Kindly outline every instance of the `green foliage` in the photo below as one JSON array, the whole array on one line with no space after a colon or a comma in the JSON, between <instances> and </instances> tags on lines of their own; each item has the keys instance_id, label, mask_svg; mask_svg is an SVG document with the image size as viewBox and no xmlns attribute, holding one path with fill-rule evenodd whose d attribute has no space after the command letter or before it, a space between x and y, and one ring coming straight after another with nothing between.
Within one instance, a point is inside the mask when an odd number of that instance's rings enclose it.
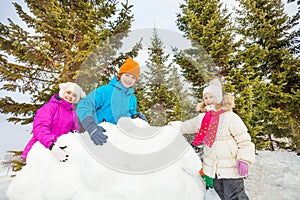
<instances>
[{"instance_id":1,"label":"green foliage","mask_svg":"<svg viewBox=\"0 0 300 200\"><path fill-rule=\"evenodd\" d=\"M299 76L295 70L298 62L292 55L292 52L287 48L291 41L288 32L293 26L289 22L288 14L285 14L283 5L280 1L274 0L268 1L260 0L262 1L239 0L240 5L240 9L237 11L238 15L236 19L237 23L236 31L241 37L240 43L241 47L237 54L237 70L241 72L244 76L249 78L249 82L244 82L249 88L253 88L253 105L251 113L246 121L250 121L250 131L256 133L251 135L255 137L255 142L258 148L268 148L272 150L276 147L287 148L285 144L277 138L291 138L291 122L299 118L299 114L292 115L295 105L299 106L299 101L293 101L294 95L292 91L298 90ZM244 88L239 83L236 90L241 91L240 96L246 99L239 103L245 103L249 98L247 96L250 92L244 92Z\"/></svg>"},{"instance_id":2,"label":"green foliage","mask_svg":"<svg viewBox=\"0 0 300 200\"><path fill-rule=\"evenodd\" d=\"M193 48L184 52L183 56L179 54L176 58L177 63L181 66L185 78L191 82L193 86L193 90L197 98L202 99L202 86L212 78L209 77L218 76L226 76L231 67L232 56L236 46L234 43L234 37L230 20L230 15L227 15L227 10L221 8L222 4L219 0L186 0L180 6L182 13L177 14L177 23L179 30L183 31L186 37L191 40Z\"/></svg>"},{"instance_id":3,"label":"green foliage","mask_svg":"<svg viewBox=\"0 0 300 200\"><path fill-rule=\"evenodd\" d=\"M146 62L146 69L144 75L143 73L137 87L136 94L139 102L138 106L138 110L144 113L148 119L151 125L158 126L164 125L170 121L187 119L191 117L190 106L191 108L191 99L189 94L184 90L182 81L178 71L178 67L174 65L174 63L167 64L170 60L170 55L165 53L162 39L158 35L158 31L154 29L150 47L148 49L149 58Z\"/></svg>"},{"instance_id":4,"label":"green foliage","mask_svg":"<svg viewBox=\"0 0 300 200\"><path fill-rule=\"evenodd\" d=\"M25 167L26 163L21 157L22 151L7 151L8 154L5 156L6 160L2 162L2 165L6 166L7 168L11 168L13 172L16 172L21 170L24 165Z\"/></svg>"},{"instance_id":5,"label":"green foliage","mask_svg":"<svg viewBox=\"0 0 300 200\"><path fill-rule=\"evenodd\" d=\"M174 56L177 64L179 65L182 73L185 79L191 82L193 95L198 99L202 99L202 92L204 83L210 79L209 77L215 75L214 71L218 71L213 63L213 62L207 53L201 48L200 49L194 48L195 49L190 49L178 51L179 50L174 50L175 54ZM210 71L207 70L210 69Z\"/></svg>"},{"instance_id":6,"label":"green foliage","mask_svg":"<svg viewBox=\"0 0 300 200\"><path fill-rule=\"evenodd\" d=\"M165 64L168 59L169 55L165 55L163 48L163 42L159 39L158 33L155 28L153 32L153 36L151 39L151 44L148 48L149 60L145 62L147 68L145 73L143 74L141 78L145 89L143 94L145 103L144 104L146 108L145 110L145 114L149 120L150 124L153 125L159 126L163 125L167 123L167 113L171 106L169 100L171 95L168 90L167 85L167 81L166 77L168 72Z\"/></svg>"},{"instance_id":7,"label":"green foliage","mask_svg":"<svg viewBox=\"0 0 300 200\"><path fill-rule=\"evenodd\" d=\"M180 67L176 66L173 62L170 66L169 76L167 84L167 86L171 92L172 93L170 101L172 102L172 112L169 112L168 119L168 121L178 121L176 120L184 121L186 120L194 117L196 113L195 112L195 100L192 94L190 94L186 88L188 83L187 81L183 79L182 75L178 72L178 68Z\"/></svg>"}]
</instances>

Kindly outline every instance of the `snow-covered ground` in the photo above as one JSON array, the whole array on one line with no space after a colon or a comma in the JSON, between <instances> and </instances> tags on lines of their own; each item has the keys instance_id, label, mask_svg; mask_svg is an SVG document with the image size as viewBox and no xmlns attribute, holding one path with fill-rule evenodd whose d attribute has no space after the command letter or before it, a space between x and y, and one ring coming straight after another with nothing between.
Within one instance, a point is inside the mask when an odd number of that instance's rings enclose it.
<instances>
[{"instance_id":1,"label":"snow-covered ground","mask_svg":"<svg viewBox=\"0 0 300 200\"><path fill-rule=\"evenodd\" d=\"M246 189L251 200L264 200L268 199L277 200L300 200L300 156L297 156L296 153L292 152L277 151L273 152L267 151L260 151L256 157L256 161L251 168L251 174L245 182L246 184Z\"/></svg>"},{"instance_id":2,"label":"snow-covered ground","mask_svg":"<svg viewBox=\"0 0 300 200\"><path fill-rule=\"evenodd\" d=\"M6 191L9 184L12 179L12 178L7 176L3 176L1 177L0 178L0 200L6 200L8 199L5 194Z\"/></svg>"},{"instance_id":3,"label":"snow-covered ground","mask_svg":"<svg viewBox=\"0 0 300 200\"><path fill-rule=\"evenodd\" d=\"M246 188L248 195L251 200L264 200L268 199L277 200L300 200L300 157L292 152L277 151L273 152L267 151L259 151L256 157L256 161L251 167L251 174L245 181ZM12 178L4 176L0 178L0 200L7 200L5 192ZM214 191L208 191L206 198L208 200L219 200Z\"/></svg>"}]
</instances>

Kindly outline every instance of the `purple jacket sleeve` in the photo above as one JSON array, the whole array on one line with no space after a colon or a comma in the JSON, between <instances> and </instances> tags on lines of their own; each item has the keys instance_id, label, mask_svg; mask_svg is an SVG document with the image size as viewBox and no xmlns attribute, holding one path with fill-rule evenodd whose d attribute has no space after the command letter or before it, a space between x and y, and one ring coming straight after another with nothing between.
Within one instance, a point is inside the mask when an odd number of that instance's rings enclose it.
<instances>
[{"instance_id":1,"label":"purple jacket sleeve","mask_svg":"<svg viewBox=\"0 0 300 200\"><path fill-rule=\"evenodd\" d=\"M51 103L47 103L42 107L38 110L34 118L33 127L33 133L36 139L43 145L47 148L54 142L56 142L57 138L55 134L51 132L52 122L55 114L57 110L57 104Z\"/></svg>"},{"instance_id":2,"label":"purple jacket sleeve","mask_svg":"<svg viewBox=\"0 0 300 200\"><path fill-rule=\"evenodd\" d=\"M71 130L74 131L75 131L79 132L81 127L80 128L79 120L76 114L76 113L75 109L72 114L73 114L74 124Z\"/></svg>"},{"instance_id":3,"label":"purple jacket sleeve","mask_svg":"<svg viewBox=\"0 0 300 200\"><path fill-rule=\"evenodd\" d=\"M26 160L28 152L30 151L32 147L37 141L35 137L32 137L27 144L24 149L21 156L24 160L25 158Z\"/></svg>"}]
</instances>

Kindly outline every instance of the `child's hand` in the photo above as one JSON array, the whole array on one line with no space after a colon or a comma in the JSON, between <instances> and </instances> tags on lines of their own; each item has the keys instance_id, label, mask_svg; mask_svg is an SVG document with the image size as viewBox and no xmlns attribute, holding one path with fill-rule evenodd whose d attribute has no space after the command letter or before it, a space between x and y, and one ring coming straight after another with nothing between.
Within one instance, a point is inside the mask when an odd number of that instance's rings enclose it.
<instances>
[{"instance_id":1,"label":"child's hand","mask_svg":"<svg viewBox=\"0 0 300 200\"><path fill-rule=\"evenodd\" d=\"M176 129L180 130L182 122L180 121L172 121L168 122L168 125L171 126Z\"/></svg>"},{"instance_id":2,"label":"child's hand","mask_svg":"<svg viewBox=\"0 0 300 200\"><path fill-rule=\"evenodd\" d=\"M133 119L138 118L139 118L147 122L148 122L147 118L145 117L143 113L139 112L138 112L130 117Z\"/></svg>"},{"instance_id":3,"label":"child's hand","mask_svg":"<svg viewBox=\"0 0 300 200\"><path fill-rule=\"evenodd\" d=\"M106 143L106 141L108 137L104 134L102 133L106 131L105 130L103 127L96 125L95 124L94 130L89 132L91 140L95 143L93 144L100 145L98 144L103 145L101 144Z\"/></svg>"},{"instance_id":4,"label":"child's hand","mask_svg":"<svg viewBox=\"0 0 300 200\"><path fill-rule=\"evenodd\" d=\"M239 175L242 176L248 176L248 169L249 171L248 167L248 164L244 162L240 161L238 161L236 165L238 172Z\"/></svg>"},{"instance_id":5,"label":"child's hand","mask_svg":"<svg viewBox=\"0 0 300 200\"><path fill-rule=\"evenodd\" d=\"M213 184L214 180L214 179L206 175L205 174L202 168L199 172L201 176L205 182L207 187L209 188L213 188L214 186L214 182Z\"/></svg>"},{"instance_id":6,"label":"child's hand","mask_svg":"<svg viewBox=\"0 0 300 200\"><path fill-rule=\"evenodd\" d=\"M92 141L97 145L101 145L105 143L108 137L104 134L102 133L106 131L103 127L97 125L93 117L90 116L86 118L82 121L82 124L84 128L89 134Z\"/></svg>"},{"instance_id":7,"label":"child's hand","mask_svg":"<svg viewBox=\"0 0 300 200\"><path fill-rule=\"evenodd\" d=\"M53 143L49 148L51 151L59 161L64 162L68 160L68 155L66 151L64 150L68 147L66 145L62 145L58 143Z\"/></svg>"}]
</instances>

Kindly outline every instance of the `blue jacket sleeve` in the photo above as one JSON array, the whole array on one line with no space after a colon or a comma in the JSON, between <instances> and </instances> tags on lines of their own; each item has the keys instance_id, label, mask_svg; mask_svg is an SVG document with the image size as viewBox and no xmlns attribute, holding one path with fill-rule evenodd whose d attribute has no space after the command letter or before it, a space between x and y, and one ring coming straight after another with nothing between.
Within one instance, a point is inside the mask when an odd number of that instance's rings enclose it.
<instances>
[{"instance_id":1,"label":"blue jacket sleeve","mask_svg":"<svg viewBox=\"0 0 300 200\"><path fill-rule=\"evenodd\" d=\"M95 117L96 108L99 107L103 99L100 90L101 92L101 88L98 88L96 89L90 93L78 103L76 111L76 113L78 117L81 122L87 117L90 116Z\"/></svg>"}]
</instances>

